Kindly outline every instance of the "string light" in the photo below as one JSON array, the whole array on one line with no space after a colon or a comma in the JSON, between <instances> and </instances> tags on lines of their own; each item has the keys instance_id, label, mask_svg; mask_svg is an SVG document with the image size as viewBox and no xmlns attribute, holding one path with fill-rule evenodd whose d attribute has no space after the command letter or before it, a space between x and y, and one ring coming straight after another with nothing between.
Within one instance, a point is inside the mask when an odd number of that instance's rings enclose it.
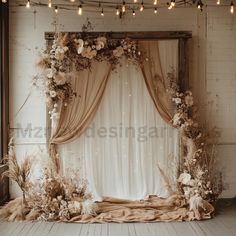
<instances>
[{"instance_id":1,"label":"string light","mask_svg":"<svg viewBox=\"0 0 236 236\"><path fill-rule=\"evenodd\" d=\"M102 7L101 16L104 16L103 8Z\"/></svg>"},{"instance_id":2,"label":"string light","mask_svg":"<svg viewBox=\"0 0 236 236\"><path fill-rule=\"evenodd\" d=\"M79 5L78 8L78 15L82 15L82 5Z\"/></svg>"},{"instance_id":3,"label":"string light","mask_svg":"<svg viewBox=\"0 0 236 236\"><path fill-rule=\"evenodd\" d=\"M30 8L30 0L28 0L26 6L26 8Z\"/></svg>"},{"instance_id":4,"label":"string light","mask_svg":"<svg viewBox=\"0 0 236 236\"><path fill-rule=\"evenodd\" d=\"M234 6L233 1L231 1L230 8L230 13L233 14L234 14Z\"/></svg>"},{"instance_id":5,"label":"string light","mask_svg":"<svg viewBox=\"0 0 236 236\"><path fill-rule=\"evenodd\" d=\"M217 5L220 5L220 0L217 0Z\"/></svg>"},{"instance_id":6,"label":"string light","mask_svg":"<svg viewBox=\"0 0 236 236\"><path fill-rule=\"evenodd\" d=\"M144 9L144 7L143 0L140 7L140 8L141 13Z\"/></svg>"},{"instance_id":7,"label":"string light","mask_svg":"<svg viewBox=\"0 0 236 236\"><path fill-rule=\"evenodd\" d=\"M54 10L57 15L58 12L58 7L56 5Z\"/></svg>"},{"instance_id":8,"label":"string light","mask_svg":"<svg viewBox=\"0 0 236 236\"><path fill-rule=\"evenodd\" d=\"M175 0L171 0L171 6L174 7L175 5Z\"/></svg>"},{"instance_id":9,"label":"string light","mask_svg":"<svg viewBox=\"0 0 236 236\"><path fill-rule=\"evenodd\" d=\"M123 0L122 11L123 12L127 11L126 10L125 0L124 2Z\"/></svg>"},{"instance_id":10,"label":"string light","mask_svg":"<svg viewBox=\"0 0 236 236\"><path fill-rule=\"evenodd\" d=\"M156 5L157 5L157 0L154 0L153 4Z\"/></svg>"},{"instance_id":11,"label":"string light","mask_svg":"<svg viewBox=\"0 0 236 236\"><path fill-rule=\"evenodd\" d=\"M135 16L136 14L134 9L132 15Z\"/></svg>"},{"instance_id":12,"label":"string light","mask_svg":"<svg viewBox=\"0 0 236 236\"><path fill-rule=\"evenodd\" d=\"M170 10L174 7L170 4L169 3L168 10Z\"/></svg>"},{"instance_id":13,"label":"string light","mask_svg":"<svg viewBox=\"0 0 236 236\"><path fill-rule=\"evenodd\" d=\"M199 0L197 4L198 10L199 8L202 12L203 8L203 4L201 0Z\"/></svg>"},{"instance_id":14,"label":"string light","mask_svg":"<svg viewBox=\"0 0 236 236\"><path fill-rule=\"evenodd\" d=\"M51 8L52 6L52 1L50 0L48 2L48 7Z\"/></svg>"},{"instance_id":15,"label":"string light","mask_svg":"<svg viewBox=\"0 0 236 236\"><path fill-rule=\"evenodd\" d=\"M155 14L157 14L157 8L155 8L154 11Z\"/></svg>"},{"instance_id":16,"label":"string light","mask_svg":"<svg viewBox=\"0 0 236 236\"><path fill-rule=\"evenodd\" d=\"M116 15L119 16L120 14L119 7L117 5L116 10Z\"/></svg>"}]
</instances>

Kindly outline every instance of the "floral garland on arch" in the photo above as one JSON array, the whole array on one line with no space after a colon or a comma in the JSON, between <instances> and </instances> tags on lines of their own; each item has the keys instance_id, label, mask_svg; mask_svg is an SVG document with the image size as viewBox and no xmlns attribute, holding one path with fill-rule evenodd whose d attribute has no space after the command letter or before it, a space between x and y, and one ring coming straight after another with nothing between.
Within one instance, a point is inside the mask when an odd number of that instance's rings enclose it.
<instances>
[{"instance_id":1,"label":"floral garland on arch","mask_svg":"<svg viewBox=\"0 0 236 236\"><path fill-rule=\"evenodd\" d=\"M197 120L197 109L194 103L193 95L191 91L181 92L171 73L167 76L170 78L170 85L168 91L167 91L171 96L176 108L176 111L173 117L172 122L173 126L177 128L180 132L181 150L181 163L179 169L180 173L178 179L178 186L180 191L184 196L187 201L190 210L194 211L197 216L201 218L199 211L204 211L206 212L213 209L210 203L214 203L222 191L222 180L221 173L216 170L216 164L214 148L219 134L216 128L208 133L200 126Z\"/></svg>"},{"instance_id":2,"label":"floral garland on arch","mask_svg":"<svg viewBox=\"0 0 236 236\"><path fill-rule=\"evenodd\" d=\"M101 36L94 38L89 37L86 33L76 34L60 34L56 35L51 48L46 50L43 54L38 64L38 65L43 71L43 76L45 83L45 91L47 102L51 119L59 117L57 111L59 101L64 103L62 104L66 107L76 94L74 92L70 82L70 77L74 71L79 71L91 68L91 64L92 60L101 61L108 61L114 68L119 63L119 59L124 56L134 63L140 63L142 60L142 56L141 52L138 48L137 42L129 39L116 40L114 39L109 39L105 36Z\"/></svg>"}]
</instances>

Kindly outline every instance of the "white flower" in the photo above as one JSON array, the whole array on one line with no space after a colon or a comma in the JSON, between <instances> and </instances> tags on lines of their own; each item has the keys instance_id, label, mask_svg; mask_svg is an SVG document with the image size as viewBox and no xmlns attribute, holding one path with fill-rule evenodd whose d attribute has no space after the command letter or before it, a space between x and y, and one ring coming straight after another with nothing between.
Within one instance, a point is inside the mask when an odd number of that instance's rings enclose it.
<instances>
[{"instance_id":1,"label":"white flower","mask_svg":"<svg viewBox=\"0 0 236 236\"><path fill-rule=\"evenodd\" d=\"M60 73L55 74L53 78L55 82L57 85L61 85L65 84L67 80L66 75L66 74L62 72L58 72Z\"/></svg>"},{"instance_id":2,"label":"white flower","mask_svg":"<svg viewBox=\"0 0 236 236\"><path fill-rule=\"evenodd\" d=\"M181 117L181 113L176 113L173 118L173 125L175 126L179 125Z\"/></svg>"},{"instance_id":3,"label":"white flower","mask_svg":"<svg viewBox=\"0 0 236 236\"><path fill-rule=\"evenodd\" d=\"M113 55L116 57L121 57L124 53L124 49L120 46L118 47L114 50L113 51Z\"/></svg>"},{"instance_id":4,"label":"white flower","mask_svg":"<svg viewBox=\"0 0 236 236\"><path fill-rule=\"evenodd\" d=\"M181 99L179 98L173 98L173 101L177 104L181 104Z\"/></svg>"},{"instance_id":5,"label":"white flower","mask_svg":"<svg viewBox=\"0 0 236 236\"><path fill-rule=\"evenodd\" d=\"M81 54L84 48L84 41L81 39L77 39L79 40L75 40L75 41L77 45L76 44L77 53L80 54Z\"/></svg>"},{"instance_id":6,"label":"white flower","mask_svg":"<svg viewBox=\"0 0 236 236\"><path fill-rule=\"evenodd\" d=\"M188 185L191 179L191 175L187 173L181 173L178 179L178 181L185 185Z\"/></svg>"},{"instance_id":7,"label":"white flower","mask_svg":"<svg viewBox=\"0 0 236 236\"><path fill-rule=\"evenodd\" d=\"M56 91L53 90L49 92L51 97L53 98L57 96L57 95Z\"/></svg>"}]
</instances>

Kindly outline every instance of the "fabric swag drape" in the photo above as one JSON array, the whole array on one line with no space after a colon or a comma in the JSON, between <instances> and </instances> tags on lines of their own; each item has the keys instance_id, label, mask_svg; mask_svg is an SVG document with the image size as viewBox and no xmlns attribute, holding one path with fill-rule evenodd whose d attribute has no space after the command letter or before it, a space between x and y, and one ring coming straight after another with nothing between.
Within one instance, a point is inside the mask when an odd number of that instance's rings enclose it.
<instances>
[{"instance_id":1,"label":"fabric swag drape","mask_svg":"<svg viewBox=\"0 0 236 236\"><path fill-rule=\"evenodd\" d=\"M92 61L90 70L85 70L77 72L71 79L71 83L75 92L76 92L76 96L71 104L68 105L62 104L59 119L53 131L52 136L50 140L50 154L59 170L59 165L56 154L57 154L56 145L71 142L82 134L88 126L92 120L98 108L106 86L111 70L111 65L106 62L102 62Z\"/></svg>"}]
</instances>

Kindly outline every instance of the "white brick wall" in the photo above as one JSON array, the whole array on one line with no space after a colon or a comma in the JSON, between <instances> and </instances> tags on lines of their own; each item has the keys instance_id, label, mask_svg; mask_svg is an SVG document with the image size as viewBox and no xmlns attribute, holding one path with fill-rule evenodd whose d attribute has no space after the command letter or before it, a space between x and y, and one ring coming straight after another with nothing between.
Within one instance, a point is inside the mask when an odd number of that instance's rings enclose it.
<instances>
[{"instance_id":1,"label":"white brick wall","mask_svg":"<svg viewBox=\"0 0 236 236\"><path fill-rule=\"evenodd\" d=\"M227 189L223 193L222 197L232 197L236 195L236 173L233 168L236 167L236 126L235 128L236 117L236 16L230 16L228 8L224 8L208 7L207 11L200 13L196 8L184 9L176 9L172 11L161 8L156 16L151 12L137 13L135 18L128 16L121 20L117 18L114 14L108 14L103 18L98 14L89 15L89 18L93 25L95 31L153 31L188 30L192 31L193 35L189 45L190 51L190 71L192 88L199 99L198 101L203 122L205 116L208 126L212 126L217 125L222 131L221 144L218 149L219 158L224 175ZM10 90L11 130L17 134L16 128L20 125L25 128L29 122L34 127L40 127L45 128L46 122L45 105L42 94L38 91L34 89L27 103L16 118L14 115L22 104L27 96L31 85L32 78L36 73L35 64L39 52L45 45L44 36L44 31L54 31L54 17L48 8L33 8L29 9L11 7L10 12ZM88 15L84 14L80 17L74 12L63 11L61 10L59 14L59 22L60 30L67 31L80 31L83 23L85 22ZM17 155L23 158L26 152L29 153L39 145L45 148L45 137L31 138L25 138L21 135L17 139ZM11 186L11 194L14 198L18 193L16 186Z\"/></svg>"}]
</instances>

